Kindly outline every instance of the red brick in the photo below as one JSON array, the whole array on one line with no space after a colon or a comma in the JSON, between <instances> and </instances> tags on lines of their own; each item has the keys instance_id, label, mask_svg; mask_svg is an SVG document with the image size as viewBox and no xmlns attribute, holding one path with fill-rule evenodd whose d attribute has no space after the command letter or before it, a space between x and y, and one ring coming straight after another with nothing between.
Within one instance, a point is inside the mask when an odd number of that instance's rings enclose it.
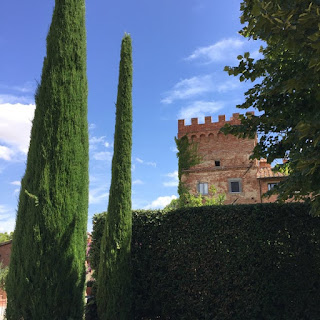
<instances>
[{"instance_id":1,"label":"red brick","mask_svg":"<svg viewBox=\"0 0 320 320\"><path fill-rule=\"evenodd\" d=\"M283 175L273 173L270 165L263 159L259 160L250 160L249 158L253 150L257 143L257 136L253 139L241 139L231 135L225 135L220 132L220 128L226 123L234 125L240 124L239 113L234 113L230 120L226 121L224 115L219 115L219 122L212 122L210 117L205 117L205 124L199 124L197 118L193 118L190 125L185 125L185 120L178 120L178 139L187 134L189 140L198 144L198 152L201 158L201 163L189 169L186 173L182 175L182 180L193 194L197 193L197 186L199 182L208 183L208 186L214 185L219 193L226 193L226 204L236 203L240 204L247 203L274 202L276 199L276 195L269 198L262 198L262 194L268 191L268 183L275 183L285 178ZM241 193L229 193L229 179L240 179L242 187ZM220 166L216 166L215 161L220 161Z\"/></svg>"},{"instance_id":2,"label":"red brick","mask_svg":"<svg viewBox=\"0 0 320 320\"><path fill-rule=\"evenodd\" d=\"M0 262L2 262L4 266L8 266L10 262L11 248L12 244L12 240L8 241L5 242L1 243L0 244Z\"/></svg>"},{"instance_id":3,"label":"red brick","mask_svg":"<svg viewBox=\"0 0 320 320\"><path fill-rule=\"evenodd\" d=\"M1 243L0 244L0 262L2 262L4 266L8 266L10 262L10 258L11 252L12 240ZM0 304L3 304L3 307L6 303L6 292L0 289Z\"/></svg>"}]
</instances>

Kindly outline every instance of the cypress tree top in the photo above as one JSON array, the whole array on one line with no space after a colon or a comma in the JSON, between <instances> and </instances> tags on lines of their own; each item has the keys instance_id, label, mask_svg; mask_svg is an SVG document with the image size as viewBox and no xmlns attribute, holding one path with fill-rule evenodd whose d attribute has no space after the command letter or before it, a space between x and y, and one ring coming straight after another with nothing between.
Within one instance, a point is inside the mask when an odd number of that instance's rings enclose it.
<instances>
[{"instance_id":1,"label":"cypress tree top","mask_svg":"<svg viewBox=\"0 0 320 320\"><path fill-rule=\"evenodd\" d=\"M31 135L26 171L22 181L16 225L14 235L10 269L7 284L8 300L7 319L83 319L83 300L87 213L88 203L88 141L87 106L86 49L85 10L84 0L56 0L52 21L47 38L47 55L44 60L41 81L35 96L36 106Z\"/></svg>"},{"instance_id":2,"label":"cypress tree top","mask_svg":"<svg viewBox=\"0 0 320 320\"><path fill-rule=\"evenodd\" d=\"M131 160L132 138L132 53L131 38L126 33L122 41L118 91L116 107L116 120L114 142L114 153L112 163L112 177L109 198L108 211L105 228L101 244L100 263L98 277L98 286L97 299L99 318L103 320L115 319L120 320L126 320L131 318L131 277L130 258L132 227L131 198Z\"/></svg>"}]
</instances>

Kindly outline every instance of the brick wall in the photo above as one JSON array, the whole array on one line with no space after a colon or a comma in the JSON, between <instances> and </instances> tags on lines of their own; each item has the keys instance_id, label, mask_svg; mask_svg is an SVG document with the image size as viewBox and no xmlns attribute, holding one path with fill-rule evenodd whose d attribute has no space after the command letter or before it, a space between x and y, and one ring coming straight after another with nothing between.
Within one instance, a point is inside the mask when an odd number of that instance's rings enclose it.
<instances>
[{"instance_id":1,"label":"brick wall","mask_svg":"<svg viewBox=\"0 0 320 320\"><path fill-rule=\"evenodd\" d=\"M10 262L11 248L12 242L11 240L0 244L0 261L6 266L8 266Z\"/></svg>"},{"instance_id":2,"label":"brick wall","mask_svg":"<svg viewBox=\"0 0 320 320\"><path fill-rule=\"evenodd\" d=\"M182 176L182 180L192 193L197 193L198 183L207 183L209 187L213 184L219 193L226 193L226 204L237 203L237 204L267 202L275 202L276 196L269 198L262 198L261 195L268 190L268 182L279 182L280 177L273 177L270 165L263 160L260 161L248 159L257 143L257 136L253 139L241 139L231 135L225 135L219 132L221 128L227 123L234 125L240 124L239 113L234 113L230 120L226 121L225 116L220 114L218 122L212 122L211 117L205 117L205 122L200 125L197 118L191 119L191 125L185 125L185 120L178 120L178 139L187 134L189 141L195 142L198 146L198 152L201 158L201 163L191 168ZM239 181L241 188L240 192L230 193L231 181ZM258 173L260 169L260 165L265 168L262 174L268 174L268 177L263 176L263 179L258 178Z\"/></svg>"},{"instance_id":3,"label":"brick wall","mask_svg":"<svg viewBox=\"0 0 320 320\"><path fill-rule=\"evenodd\" d=\"M266 193L269 189L268 185L271 184L278 183L283 179L281 179L277 177L276 178L272 178L262 179L260 181L261 190L261 194L262 194ZM262 197L262 201L263 203L274 202L277 200L277 195L273 195L267 198L265 197ZM291 199L290 199L285 202L290 202L293 200Z\"/></svg>"},{"instance_id":4,"label":"brick wall","mask_svg":"<svg viewBox=\"0 0 320 320\"><path fill-rule=\"evenodd\" d=\"M8 266L10 262L10 259L12 242L11 240L0 244L0 260L3 264L4 266ZM0 303L2 307L4 307L6 303L6 292L0 289Z\"/></svg>"}]
</instances>

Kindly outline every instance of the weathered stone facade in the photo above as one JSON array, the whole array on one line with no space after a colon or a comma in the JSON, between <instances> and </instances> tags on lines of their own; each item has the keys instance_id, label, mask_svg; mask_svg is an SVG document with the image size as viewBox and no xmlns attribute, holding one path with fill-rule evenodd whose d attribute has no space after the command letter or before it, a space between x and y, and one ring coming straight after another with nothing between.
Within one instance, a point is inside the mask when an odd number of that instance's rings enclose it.
<instances>
[{"instance_id":1,"label":"weathered stone facade","mask_svg":"<svg viewBox=\"0 0 320 320\"><path fill-rule=\"evenodd\" d=\"M205 117L205 123L199 124L197 118L193 118L190 125L185 125L184 120L178 120L178 139L187 134L190 141L198 144L198 152L201 158L201 163L191 168L183 174L181 179L193 194L209 189L211 185L215 186L218 193L226 193L226 204L230 204L235 203L240 204L249 203L272 202L276 201L276 195L269 198L263 198L262 195L271 187L273 183L277 183L285 177L279 173L275 174L271 169L271 166L263 159L259 161L249 159L254 147L257 143L257 136L253 139L240 139L232 135L225 135L219 131L226 123L234 125L240 124L239 113L234 113L230 120L226 121L224 115L219 116L219 122L212 122L211 117Z\"/></svg>"}]
</instances>

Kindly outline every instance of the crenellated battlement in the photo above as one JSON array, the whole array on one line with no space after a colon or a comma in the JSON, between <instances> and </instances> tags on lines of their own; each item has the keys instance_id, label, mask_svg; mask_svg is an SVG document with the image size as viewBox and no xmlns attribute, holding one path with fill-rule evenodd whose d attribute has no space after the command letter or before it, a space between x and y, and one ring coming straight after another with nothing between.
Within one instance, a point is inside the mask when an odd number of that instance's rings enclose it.
<instances>
[{"instance_id":1,"label":"crenellated battlement","mask_svg":"<svg viewBox=\"0 0 320 320\"><path fill-rule=\"evenodd\" d=\"M205 117L204 122L199 123L198 118L193 118L190 125L186 125L184 120L179 120L178 129L178 138L187 137L189 143L193 146L190 150L196 154L200 160L197 164L191 167L186 170L182 170L182 174L180 180L190 193L194 195L207 193L213 184L216 189L218 194L225 194L226 197L225 204L250 204L276 201L277 195L274 195L270 198L264 198L261 196L285 178L282 174L273 172L271 166L266 159L251 159L251 155L258 142L257 138L257 134L253 137L243 137L231 134L225 134L220 131L226 124L235 125L240 125L242 116L238 113L233 113L231 117L227 119L225 115L220 115L216 117L218 121L213 122L210 116ZM254 115L254 112L247 112L247 115Z\"/></svg>"},{"instance_id":2,"label":"crenellated battlement","mask_svg":"<svg viewBox=\"0 0 320 320\"><path fill-rule=\"evenodd\" d=\"M191 125L185 125L185 120L178 120L178 138L180 138L185 135L187 134L203 132L210 131L217 131L221 128L227 123L233 125L237 125L241 123L240 117L240 113L233 113L232 117L227 121L226 122L225 115L219 115L218 118L218 122L212 122L212 118L211 116L207 116L205 117L205 121L203 124L199 124L198 119L199 118L192 118L191 121ZM248 112L245 114L254 114L254 112Z\"/></svg>"}]
</instances>

